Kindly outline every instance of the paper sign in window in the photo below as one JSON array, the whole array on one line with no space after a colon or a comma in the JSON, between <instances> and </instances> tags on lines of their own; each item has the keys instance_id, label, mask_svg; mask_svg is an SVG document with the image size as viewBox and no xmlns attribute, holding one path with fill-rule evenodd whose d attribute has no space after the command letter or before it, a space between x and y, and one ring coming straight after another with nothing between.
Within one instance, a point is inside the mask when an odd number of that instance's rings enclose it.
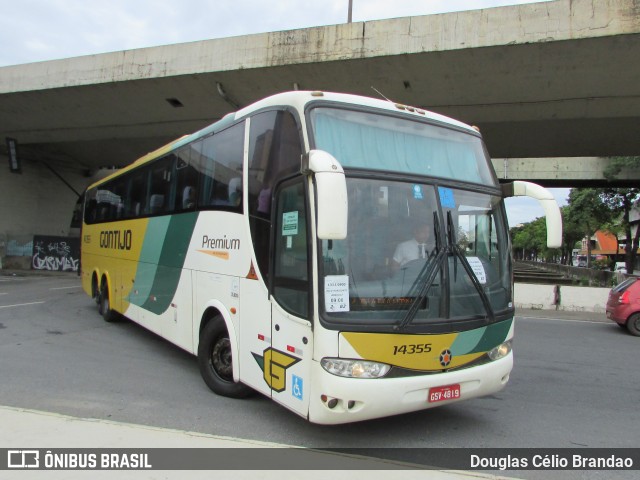
<instances>
[{"instance_id":1,"label":"paper sign in window","mask_svg":"<svg viewBox=\"0 0 640 480\"><path fill-rule=\"evenodd\" d=\"M298 234L298 211L293 211L289 212L283 212L282 233L283 236L292 236Z\"/></svg>"},{"instance_id":2,"label":"paper sign in window","mask_svg":"<svg viewBox=\"0 0 640 480\"><path fill-rule=\"evenodd\" d=\"M328 313L341 312L349 311L349 279L348 275L330 275L325 277L324 288L325 304L325 308Z\"/></svg>"},{"instance_id":3,"label":"paper sign in window","mask_svg":"<svg viewBox=\"0 0 640 480\"><path fill-rule=\"evenodd\" d=\"M486 275L484 267L482 263L478 257L467 257L467 260L471 267L477 279L480 284L486 284Z\"/></svg>"}]
</instances>

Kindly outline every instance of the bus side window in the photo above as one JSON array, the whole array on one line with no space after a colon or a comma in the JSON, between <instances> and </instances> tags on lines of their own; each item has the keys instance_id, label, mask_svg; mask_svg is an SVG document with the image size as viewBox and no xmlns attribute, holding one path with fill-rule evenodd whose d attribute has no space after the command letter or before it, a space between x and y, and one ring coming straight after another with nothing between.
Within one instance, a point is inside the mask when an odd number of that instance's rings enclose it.
<instances>
[{"instance_id":1,"label":"bus side window","mask_svg":"<svg viewBox=\"0 0 640 480\"><path fill-rule=\"evenodd\" d=\"M84 204L84 222L88 224L92 224L96 222L97 218L97 204L96 195L98 189L94 188L87 191L85 195Z\"/></svg>"},{"instance_id":2,"label":"bus side window","mask_svg":"<svg viewBox=\"0 0 640 480\"><path fill-rule=\"evenodd\" d=\"M170 201L171 195L171 185L173 169L173 165L175 157L174 155L169 155L158 160L152 164L151 171L151 180L149 202L149 208L147 213L152 215L159 214L169 213L173 211L173 205Z\"/></svg>"},{"instance_id":3,"label":"bus side window","mask_svg":"<svg viewBox=\"0 0 640 480\"><path fill-rule=\"evenodd\" d=\"M199 191L199 206L208 207L238 212L242 211L242 189L244 137L244 121L214 134L194 144L193 148L201 154L195 165L200 174Z\"/></svg>"},{"instance_id":4,"label":"bus side window","mask_svg":"<svg viewBox=\"0 0 640 480\"><path fill-rule=\"evenodd\" d=\"M275 251L273 293L276 300L288 311L303 318L309 318L309 281L308 242L304 185L301 180L280 190L277 195L275 243Z\"/></svg>"},{"instance_id":5,"label":"bus side window","mask_svg":"<svg viewBox=\"0 0 640 480\"><path fill-rule=\"evenodd\" d=\"M122 216L124 189L124 183L120 180L114 180L102 185L96 190L95 199L97 204L95 221L100 222L106 222L118 220Z\"/></svg>"},{"instance_id":6,"label":"bus side window","mask_svg":"<svg viewBox=\"0 0 640 480\"><path fill-rule=\"evenodd\" d=\"M145 213L147 202L148 179L149 169L147 168L142 168L135 172L129 183L129 189L127 199L125 203L125 216L128 218L137 218L141 216Z\"/></svg>"},{"instance_id":7,"label":"bus side window","mask_svg":"<svg viewBox=\"0 0 640 480\"><path fill-rule=\"evenodd\" d=\"M126 199L127 185L125 179L120 178L114 179L111 183L111 187L113 194L112 202L110 210L110 220L119 220L123 218L124 214L124 202Z\"/></svg>"},{"instance_id":8,"label":"bus side window","mask_svg":"<svg viewBox=\"0 0 640 480\"><path fill-rule=\"evenodd\" d=\"M292 113L283 110L262 112L251 117L251 126L249 150L248 195L249 202L248 209L250 220L251 234L259 270L265 279L269 276L269 235L271 227L271 205L274 185L277 180L299 172L302 149L302 143L297 122Z\"/></svg>"},{"instance_id":9,"label":"bus side window","mask_svg":"<svg viewBox=\"0 0 640 480\"><path fill-rule=\"evenodd\" d=\"M190 163L191 148L187 147L178 152L175 175L176 180L175 211L193 210L196 206L197 194L197 171Z\"/></svg>"}]
</instances>

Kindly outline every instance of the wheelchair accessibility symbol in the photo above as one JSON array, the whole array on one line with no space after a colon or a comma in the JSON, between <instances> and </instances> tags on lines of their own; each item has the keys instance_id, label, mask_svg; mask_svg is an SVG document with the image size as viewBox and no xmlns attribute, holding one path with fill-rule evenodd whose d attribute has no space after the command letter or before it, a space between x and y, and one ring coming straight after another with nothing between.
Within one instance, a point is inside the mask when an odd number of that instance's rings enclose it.
<instances>
[{"instance_id":1,"label":"wheelchair accessibility symbol","mask_svg":"<svg viewBox=\"0 0 640 480\"><path fill-rule=\"evenodd\" d=\"M296 398L300 400L303 400L303 379L295 375L292 375L292 395Z\"/></svg>"}]
</instances>

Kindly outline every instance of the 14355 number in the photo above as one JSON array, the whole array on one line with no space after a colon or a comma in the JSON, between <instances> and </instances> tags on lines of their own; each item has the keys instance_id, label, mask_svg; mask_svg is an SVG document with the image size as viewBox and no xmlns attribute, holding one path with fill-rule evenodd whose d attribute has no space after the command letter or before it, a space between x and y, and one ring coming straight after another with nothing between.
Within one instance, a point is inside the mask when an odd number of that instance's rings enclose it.
<instances>
[{"instance_id":1,"label":"14355 number","mask_svg":"<svg viewBox=\"0 0 640 480\"><path fill-rule=\"evenodd\" d=\"M431 344L408 344L404 345L397 345L393 346L393 355L397 355L399 354L403 355L418 354L424 353L431 352L432 346Z\"/></svg>"}]
</instances>

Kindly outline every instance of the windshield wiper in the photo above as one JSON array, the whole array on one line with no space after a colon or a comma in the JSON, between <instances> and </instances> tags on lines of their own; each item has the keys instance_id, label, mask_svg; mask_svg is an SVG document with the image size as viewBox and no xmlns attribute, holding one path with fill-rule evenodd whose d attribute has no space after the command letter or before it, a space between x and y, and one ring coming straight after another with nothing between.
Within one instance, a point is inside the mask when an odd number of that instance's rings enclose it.
<instances>
[{"instance_id":1,"label":"windshield wiper","mask_svg":"<svg viewBox=\"0 0 640 480\"><path fill-rule=\"evenodd\" d=\"M409 297L415 293L415 297L407 312L398 325L394 326L394 330L401 331L413 320L421 304L426 296L436 277L438 271L447 257L448 249L441 246L439 224L437 216L437 212L434 211L434 233L436 244L434 251L430 254L428 259L424 266L423 266L409 292Z\"/></svg>"},{"instance_id":2,"label":"windshield wiper","mask_svg":"<svg viewBox=\"0 0 640 480\"><path fill-rule=\"evenodd\" d=\"M488 317L491 321L495 321L495 314L488 298L477 278L464 253L454 240L455 236L454 234L455 230L452 218L451 212L447 211L447 219L448 241L446 246L442 247L440 243L439 226L437 219L437 213L434 211L434 227L436 239L436 247L434 251L437 253L433 259L433 253L430 255L429 260L422 269L412 287L411 292L418 291L410 307L400 323L394 326L394 330L401 331L412 322L436 277L438 269L442 268L444 262L450 255L454 255L454 279L457 275L457 260L459 260L463 268L470 279L475 289L480 297Z\"/></svg>"},{"instance_id":3,"label":"windshield wiper","mask_svg":"<svg viewBox=\"0 0 640 480\"><path fill-rule=\"evenodd\" d=\"M460 262L471 281L474 287L478 293L488 316L491 321L495 321L495 314L488 298L477 278L464 253L460 247L455 243L453 234L454 228L451 212L447 211L447 221L449 234L448 245L448 250L452 252ZM457 274L457 263L454 263L454 279Z\"/></svg>"}]
</instances>

